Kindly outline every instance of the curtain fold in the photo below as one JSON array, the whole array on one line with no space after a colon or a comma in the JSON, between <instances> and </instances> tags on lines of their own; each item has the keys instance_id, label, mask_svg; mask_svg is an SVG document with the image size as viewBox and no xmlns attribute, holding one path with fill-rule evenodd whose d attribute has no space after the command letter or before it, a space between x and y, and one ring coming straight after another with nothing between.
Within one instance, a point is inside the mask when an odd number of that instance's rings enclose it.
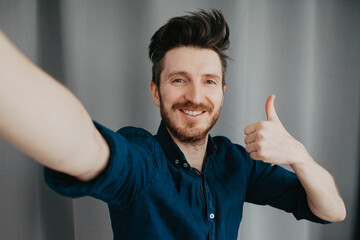
<instances>
[{"instance_id":1,"label":"curtain fold","mask_svg":"<svg viewBox=\"0 0 360 240\"><path fill-rule=\"evenodd\" d=\"M66 86L64 56L63 40L64 38L63 34L61 5L59 1L37 0L37 62L38 66L48 73L58 81ZM41 229L42 239L62 240L65 239L75 239L74 225L73 202L72 200L58 195L47 187L43 179L43 167L39 166L38 171L38 175L39 213L39 218ZM59 223L61 223L61 227L59 227Z\"/></svg>"},{"instance_id":2,"label":"curtain fold","mask_svg":"<svg viewBox=\"0 0 360 240\"><path fill-rule=\"evenodd\" d=\"M358 239L358 202L359 182L360 82L360 2L336 0L322 1L252 0L233 0L221 2L213 0L179 1L172 0L134 1L129 0L89 1L82 0L68 1L12 1L0 0L0 27L28 57L74 92L95 120L114 130L129 125L145 128L155 134L160 120L158 108L152 103L149 87L151 76L151 65L146 54L151 35L171 17L202 9L216 8L222 11L229 23L231 44L229 54L231 58L226 76L228 85L220 118L211 134L228 136L235 143L243 144L243 129L249 124L266 119L264 107L267 97L274 92L277 96L275 106L280 119L288 131L305 145L315 160L331 172L336 180L347 207L347 217L344 222L328 225L320 225L303 221L296 221L291 215L272 208L246 204L238 239L291 239L295 240L338 239ZM112 239L111 225L106 204L90 198L71 200L60 196L48 189L42 178L42 168L0 138L0 213L0 239Z\"/></svg>"}]
</instances>

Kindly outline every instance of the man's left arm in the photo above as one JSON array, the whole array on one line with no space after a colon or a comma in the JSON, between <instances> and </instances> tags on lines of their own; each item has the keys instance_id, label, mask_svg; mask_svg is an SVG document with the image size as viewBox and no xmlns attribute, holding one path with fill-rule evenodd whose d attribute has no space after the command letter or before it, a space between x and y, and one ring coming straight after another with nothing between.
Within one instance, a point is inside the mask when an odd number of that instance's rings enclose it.
<instances>
[{"instance_id":1,"label":"man's left arm","mask_svg":"<svg viewBox=\"0 0 360 240\"><path fill-rule=\"evenodd\" d=\"M275 95L271 95L266 102L266 107L267 121L263 121L252 124L243 129L246 136L244 141L246 145L245 150L249 152L252 159L278 165L285 164L290 165L298 177L307 194L307 201L310 209L317 217L330 222L336 222L344 220L346 215L346 211L344 203L340 195L334 179L330 173L314 161L303 145L289 134L283 126L276 113L274 105Z\"/></svg>"}]
</instances>

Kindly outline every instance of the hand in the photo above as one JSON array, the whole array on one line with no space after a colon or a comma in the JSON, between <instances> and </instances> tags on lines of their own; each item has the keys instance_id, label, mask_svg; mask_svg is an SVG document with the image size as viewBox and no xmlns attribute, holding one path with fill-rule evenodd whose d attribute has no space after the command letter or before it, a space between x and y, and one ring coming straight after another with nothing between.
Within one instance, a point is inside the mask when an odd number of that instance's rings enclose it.
<instances>
[{"instance_id":1,"label":"hand","mask_svg":"<svg viewBox=\"0 0 360 240\"><path fill-rule=\"evenodd\" d=\"M261 121L248 126L243 130L246 136L244 140L246 145L245 150L249 152L252 159L274 164L287 164L291 165L304 158L307 154L307 152L303 145L290 135L283 126L275 110L274 103L275 95L270 95L267 100L265 108L267 116L267 121Z\"/></svg>"}]
</instances>

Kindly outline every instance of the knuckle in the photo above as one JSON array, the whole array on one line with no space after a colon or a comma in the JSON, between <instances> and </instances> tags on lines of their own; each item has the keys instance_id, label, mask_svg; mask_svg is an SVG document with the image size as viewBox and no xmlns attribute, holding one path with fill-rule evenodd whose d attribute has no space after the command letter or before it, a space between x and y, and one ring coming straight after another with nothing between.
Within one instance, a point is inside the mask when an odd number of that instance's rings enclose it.
<instances>
[{"instance_id":1,"label":"knuckle","mask_svg":"<svg viewBox=\"0 0 360 240\"><path fill-rule=\"evenodd\" d=\"M263 149L265 146L265 141L263 140L259 140L261 141L258 141L257 145L259 150L263 150Z\"/></svg>"},{"instance_id":2,"label":"knuckle","mask_svg":"<svg viewBox=\"0 0 360 240\"><path fill-rule=\"evenodd\" d=\"M257 152L257 154L260 159L264 159L265 158L264 153L265 152L261 149L260 148Z\"/></svg>"},{"instance_id":3,"label":"knuckle","mask_svg":"<svg viewBox=\"0 0 360 240\"><path fill-rule=\"evenodd\" d=\"M260 121L258 124L258 126L262 128L266 126L266 121Z\"/></svg>"},{"instance_id":4,"label":"knuckle","mask_svg":"<svg viewBox=\"0 0 360 240\"><path fill-rule=\"evenodd\" d=\"M264 132L262 131L258 131L256 134L257 139L261 139L259 140L264 139Z\"/></svg>"}]
</instances>

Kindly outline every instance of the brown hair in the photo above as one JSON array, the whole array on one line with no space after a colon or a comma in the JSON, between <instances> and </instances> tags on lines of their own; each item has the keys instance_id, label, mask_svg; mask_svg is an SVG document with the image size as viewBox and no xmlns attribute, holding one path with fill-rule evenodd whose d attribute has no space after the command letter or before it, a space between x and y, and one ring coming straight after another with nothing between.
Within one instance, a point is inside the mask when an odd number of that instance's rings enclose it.
<instances>
[{"instance_id":1,"label":"brown hair","mask_svg":"<svg viewBox=\"0 0 360 240\"><path fill-rule=\"evenodd\" d=\"M215 51L218 55L221 61L223 78L222 83L223 87L225 84L225 75L228 57L224 51L228 49L229 45L229 28L221 12L217 10L212 10L208 12L201 10L198 12L190 12L190 15L172 18L163 26L155 32L151 39L151 42L149 46L149 57L153 63L152 72L152 81L155 82L158 87L160 86L160 75L163 70L163 62L166 52L174 48L182 46L189 46L208 49Z\"/></svg>"}]
</instances>

